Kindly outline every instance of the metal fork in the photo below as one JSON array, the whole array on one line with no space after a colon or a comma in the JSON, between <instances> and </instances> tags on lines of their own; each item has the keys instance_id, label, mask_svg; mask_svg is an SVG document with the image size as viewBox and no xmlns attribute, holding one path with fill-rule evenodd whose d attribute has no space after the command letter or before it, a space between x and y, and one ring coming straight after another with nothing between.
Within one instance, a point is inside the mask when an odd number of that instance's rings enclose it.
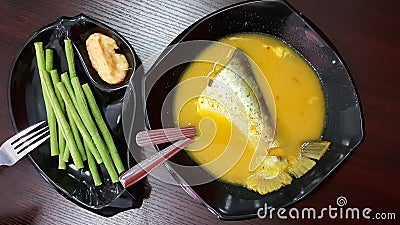
<instances>
[{"instance_id":1,"label":"metal fork","mask_svg":"<svg viewBox=\"0 0 400 225\"><path fill-rule=\"evenodd\" d=\"M42 121L23 130L7 140L6 142L1 145L0 150L0 166L3 165L9 166L13 165L23 157L30 152L47 140L50 136L48 126L43 126L45 123L45 121Z\"/></svg>"}]
</instances>

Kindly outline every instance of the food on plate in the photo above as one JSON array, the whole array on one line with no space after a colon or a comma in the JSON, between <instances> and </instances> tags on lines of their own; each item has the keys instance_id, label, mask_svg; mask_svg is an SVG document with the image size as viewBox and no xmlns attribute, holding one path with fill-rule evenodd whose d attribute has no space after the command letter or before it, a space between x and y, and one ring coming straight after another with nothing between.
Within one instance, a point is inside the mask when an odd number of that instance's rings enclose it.
<instances>
[{"instance_id":1,"label":"food on plate","mask_svg":"<svg viewBox=\"0 0 400 225\"><path fill-rule=\"evenodd\" d=\"M261 34L240 33L224 38L218 41L228 45L214 44L206 48L197 58L202 59L210 58L209 62L202 60L192 62L183 74L176 89L174 100L174 118L177 126L196 126L200 128L200 134L187 149L191 158L215 177L226 182L244 186L261 194L269 193L291 183L293 178L300 177L310 170L327 150L330 142L321 140L325 117L325 105L324 94L318 76L310 65L288 45L273 37Z\"/></svg>"},{"instance_id":2,"label":"food on plate","mask_svg":"<svg viewBox=\"0 0 400 225\"><path fill-rule=\"evenodd\" d=\"M232 51L229 61L219 71L217 76L210 78L209 82L201 93L197 101L197 113L203 117L215 115L229 115L229 119L239 130L247 135L248 143L253 147L255 152L265 151L265 149L269 149L270 143L273 139L275 129L275 125L269 111L268 106L273 102L268 102L268 98L264 98L261 89L260 90L255 82L260 81L252 71L251 65L246 56L242 51L236 49ZM254 161L254 167L258 163Z\"/></svg>"},{"instance_id":3,"label":"food on plate","mask_svg":"<svg viewBox=\"0 0 400 225\"><path fill-rule=\"evenodd\" d=\"M52 49L43 50L43 42L38 42L34 43L37 62L45 105L50 132L50 146L51 156L59 156L59 169L66 169L70 157L72 157L73 165L78 169L85 168L84 161L88 160L88 167L92 175L95 186L102 185L102 182L97 165L103 163L113 183L118 182L118 175L125 171L124 167L113 140L97 105L93 94L88 84L81 85L80 81L76 74L73 50L71 40L65 40L65 54L68 62L69 74L66 71L59 76L57 70L53 68Z\"/></svg>"},{"instance_id":4,"label":"food on plate","mask_svg":"<svg viewBox=\"0 0 400 225\"><path fill-rule=\"evenodd\" d=\"M123 81L125 78L129 65L126 58L123 54L119 54L114 51L118 49L116 41L112 38L100 33L95 33L90 35L86 41L86 47L92 66L98 73L102 80L110 84L117 84Z\"/></svg>"}]
</instances>

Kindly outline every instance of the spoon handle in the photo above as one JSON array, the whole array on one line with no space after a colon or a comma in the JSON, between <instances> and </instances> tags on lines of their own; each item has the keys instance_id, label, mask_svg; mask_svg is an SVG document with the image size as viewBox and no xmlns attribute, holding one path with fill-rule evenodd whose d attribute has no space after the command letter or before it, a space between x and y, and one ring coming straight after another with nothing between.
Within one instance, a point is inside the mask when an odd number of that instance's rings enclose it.
<instances>
[{"instance_id":1,"label":"spoon handle","mask_svg":"<svg viewBox=\"0 0 400 225\"><path fill-rule=\"evenodd\" d=\"M187 139L180 140L174 143L161 151L154 154L148 158L142 161L121 175L119 179L124 188L126 188L132 185L144 177L154 169L160 165L178 152L183 149L194 141L190 138L185 138Z\"/></svg>"}]
</instances>

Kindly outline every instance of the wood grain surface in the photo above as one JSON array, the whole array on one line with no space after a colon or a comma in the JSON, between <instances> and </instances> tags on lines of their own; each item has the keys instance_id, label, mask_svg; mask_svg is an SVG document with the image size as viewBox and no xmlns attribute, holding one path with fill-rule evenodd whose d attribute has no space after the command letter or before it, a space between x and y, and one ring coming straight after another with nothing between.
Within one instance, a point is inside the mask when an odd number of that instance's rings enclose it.
<instances>
[{"instance_id":1,"label":"wood grain surface","mask_svg":"<svg viewBox=\"0 0 400 225\"><path fill-rule=\"evenodd\" d=\"M341 54L351 73L359 94L363 111L365 130L365 139L361 145L340 168L307 197L294 206L300 209L306 207L314 207L318 209L336 204L337 197L346 196L349 206L362 208L369 207L375 212L394 212L399 220L400 181L398 173L400 168L400 140L399 136L400 116L399 68L400 58L400 15L398 11L400 4L398 0L377 1L373 0L337 0L333 1L307 0L287 0L301 13L316 24L329 38ZM72 16L83 13L108 24L127 38L142 60L163 49L180 33L198 19L216 10L239 1L235 0L157 0L153 1L139 0L92 0L61 0L57 1L45 0L0 0L0 141L2 142L14 134L8 107L7 94L10 70L15 56L28 37L40 28L63 16ZM192 199L179 187L166 184L149 177L152 190L150 198L146 200L141 208L130 210L109 218L102 217L81 208L67 200L59 194L41 178L28 159L23 159L14 166L9 168L0 167L0 224L225 224ZM332 219L317 220L282 220L275 218L271 220L255 220L228 222L232 224L314 224L318 223L341 224L374 224L381 222L396 223L392 221L380 221Z\"/></svg>"}]
</instances>

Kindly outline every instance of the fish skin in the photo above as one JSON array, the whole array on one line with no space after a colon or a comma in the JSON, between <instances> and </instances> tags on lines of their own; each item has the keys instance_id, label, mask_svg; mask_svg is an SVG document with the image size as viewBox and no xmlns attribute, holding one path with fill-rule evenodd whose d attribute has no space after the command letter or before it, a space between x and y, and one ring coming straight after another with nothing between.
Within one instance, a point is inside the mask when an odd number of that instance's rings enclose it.
<instances>
[{"instance_id":1,"label":"fish skin","mask_svg":"<svg viewBox=\"0 0 400 225\"><path fill-rule=\"evenodd\" d=\"M270 113L269 108L257 84L255 74L253 73L252 66L246 55L241 51L236 49L227 63L224 68L219 71L214 77L210 77L207 85L200 95L197 104L199 115L204 110L206 110L226 116L235 125L247 136L249 143L253 146L255 150L252 161L248 167L251 171L257 168L264 159L267 154L275 133L275 125Z\"/></svg>"}]
</instances>

